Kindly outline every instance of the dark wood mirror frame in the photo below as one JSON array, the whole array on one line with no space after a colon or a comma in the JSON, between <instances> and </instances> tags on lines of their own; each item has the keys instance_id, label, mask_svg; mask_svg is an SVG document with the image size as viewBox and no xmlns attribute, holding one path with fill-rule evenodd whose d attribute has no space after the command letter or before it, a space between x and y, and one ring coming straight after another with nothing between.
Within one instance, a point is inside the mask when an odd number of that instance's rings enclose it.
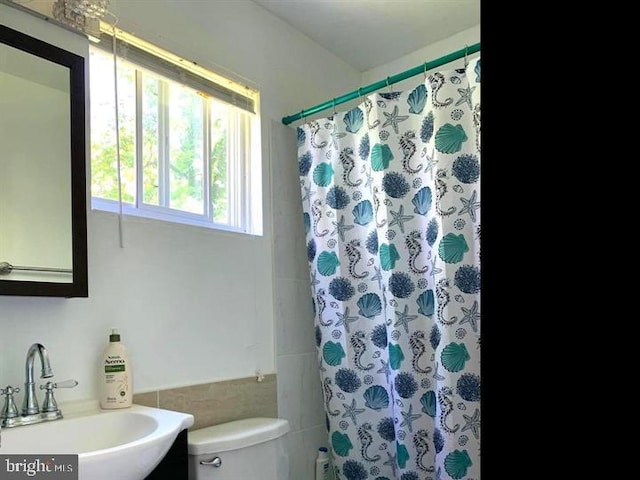
<instances>
[{"instance_id":1,"label":"dark wood mirror frame","mask_svg":"<svg viewBox=\"0 0 640 480\"><path fill-rule=\"evenodd\" d=\"M63 297L88 297L87 235L86 144L85 111L85 58L0 24L0 42L58 64L69 68L70 76L70 153L72 228L72 262L73 278L71 282L65 283L39 281L7 280L0 279L0 295Z\"/></svg>"}]
</instances>

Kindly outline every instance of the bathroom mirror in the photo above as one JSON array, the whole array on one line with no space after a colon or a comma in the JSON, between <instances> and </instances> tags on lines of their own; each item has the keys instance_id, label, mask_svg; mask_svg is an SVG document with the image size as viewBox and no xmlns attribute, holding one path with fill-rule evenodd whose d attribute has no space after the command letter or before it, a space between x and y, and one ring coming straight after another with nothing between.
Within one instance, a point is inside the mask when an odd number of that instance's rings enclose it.
<instances>
[{"instance_id":1,"label":"bathroom mirror","mask_svg":"<svg viewBox=\"0 0 640 480\"><path fill-rule=\"evenodd\" d=\"M68 297L87 297L86 143L85 132L85 58L0 24L0 295Z\"/></svg>"}]
</instances>

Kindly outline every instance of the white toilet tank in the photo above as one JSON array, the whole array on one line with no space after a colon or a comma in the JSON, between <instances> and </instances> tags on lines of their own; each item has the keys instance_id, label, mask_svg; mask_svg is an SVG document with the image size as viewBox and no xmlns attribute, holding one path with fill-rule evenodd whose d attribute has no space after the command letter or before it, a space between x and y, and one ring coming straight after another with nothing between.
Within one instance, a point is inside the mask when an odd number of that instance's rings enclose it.
<instances>
[{"instance_id":1,"label":"white toilet tank","mask_svg":"<svg viewBox=\"0 0 640 480\"><path fill-rule=\"evenodd\" d=\"M289 459L286 444L286 435L289 431L289 424L287 420L272 418L249 418L194 430L188 432L189 474L189 480L289 480Z\"/></svg>"}]
</instances>

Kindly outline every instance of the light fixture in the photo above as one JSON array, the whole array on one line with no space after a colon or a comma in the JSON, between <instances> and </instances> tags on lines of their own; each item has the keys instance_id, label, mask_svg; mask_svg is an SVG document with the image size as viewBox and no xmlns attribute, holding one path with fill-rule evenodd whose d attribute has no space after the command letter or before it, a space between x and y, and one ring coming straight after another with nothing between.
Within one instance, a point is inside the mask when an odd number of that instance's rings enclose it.
<instances>
[{"instance_id":1,"label":"light fixture","mask_svg":"<svg viewBox=\"0 0 640 480\"><path fill-rule=\"evenodd\" d=\"M65 4L71 11L89 18L101 19L106 14L109 0L65 0Z\"/></svg>"},{"instance_id":2,"label":"light fixture","mask_svg":"<svg viewBox=\"0 0 640 480\"><path fill-rule=\"evenodd\" d=\"M97 41L100 37L100 20L108 11L109 0L56 0L52 7L52 13L54 18L86 34L90 40Z\"/></svg>"}]
</instances>

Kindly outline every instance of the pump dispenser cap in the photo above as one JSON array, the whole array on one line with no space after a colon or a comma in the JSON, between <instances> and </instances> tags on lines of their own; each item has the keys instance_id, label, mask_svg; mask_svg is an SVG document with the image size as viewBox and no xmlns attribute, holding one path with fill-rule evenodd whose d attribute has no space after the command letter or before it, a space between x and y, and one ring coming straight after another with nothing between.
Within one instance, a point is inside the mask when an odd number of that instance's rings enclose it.
<instances>
[{"instance_id":1,"label":"pump dispenser cap","mask_svg":"<svg viewBox=\"0 0 640 480\"><path fill-rule=\"evenodd\" d=\"M109 337L109 341L112 342L119 342L120 340L120 335L117 328L112 328L111 333Z\"/></svg>"}]
</instances>

